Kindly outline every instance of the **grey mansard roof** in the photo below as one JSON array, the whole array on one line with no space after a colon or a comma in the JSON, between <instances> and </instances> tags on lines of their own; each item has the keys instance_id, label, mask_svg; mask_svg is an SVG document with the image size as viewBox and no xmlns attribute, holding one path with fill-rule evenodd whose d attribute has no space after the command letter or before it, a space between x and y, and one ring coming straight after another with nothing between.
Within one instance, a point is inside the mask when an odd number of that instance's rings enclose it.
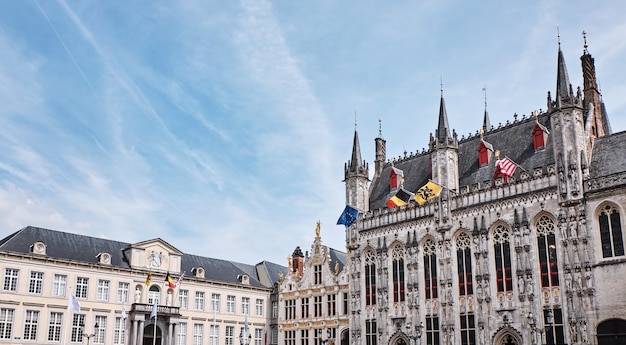
<instances>
[{"instance_id":1,"label":"grey mansard roof","mask_svg":"<svg viewBox=\"0 0 626 345\"><path fill-rule=\"evenodd\" d=\"M46 258L80 262L90 264L98 264L97 254L102 253L109 253L111 257L111 266L121 268L132 269L123 251L130 247L131 243L122 242L94 237L28 226L0 240L0 251L12 252L29 255L34 255L30 247L36 242L40 241L46 244ZM279 272L286 273L288 268L267 261L263 261L255 265L241 263L189 254L181 253L181 273L186 271L184 280L190 278L193 268L203 267L205 272L205 281L242 285L238 279L240 275L247 274L250 279L250 287L269 288L279 280Z\"/></svg>"}]
</instances>

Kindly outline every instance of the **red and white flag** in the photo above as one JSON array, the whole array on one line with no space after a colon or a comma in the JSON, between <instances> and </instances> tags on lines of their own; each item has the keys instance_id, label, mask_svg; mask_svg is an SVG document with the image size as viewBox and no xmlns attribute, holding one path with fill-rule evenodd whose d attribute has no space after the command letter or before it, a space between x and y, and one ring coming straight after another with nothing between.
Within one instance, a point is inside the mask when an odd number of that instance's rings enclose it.
<instances>
[{"instance_id":1,"label":"red and white flag","mask_svg":"<svg viewBox=\"0 0 626 345\"><path fill-rule=\"evenodd\" d=\"M503 175L509 176L513 175L517 167L515 163L508 158L506 157L504 158L496 161L496 168L499 169L499 173Z\"/></svg>"}]
</instances>

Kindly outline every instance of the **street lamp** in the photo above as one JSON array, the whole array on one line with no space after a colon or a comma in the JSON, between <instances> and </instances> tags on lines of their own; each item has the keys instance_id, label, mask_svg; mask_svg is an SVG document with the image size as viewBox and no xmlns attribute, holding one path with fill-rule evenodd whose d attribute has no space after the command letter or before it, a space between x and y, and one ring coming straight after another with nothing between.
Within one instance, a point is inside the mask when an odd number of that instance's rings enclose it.
<instances>
[{"instance_id":1,"label":"street lamp","mask_svg":"<svg viewBox=\"0 0 626 345\"><path fill-rule=\"evenodd\" d=\"M551 343L554 344L554 335L552 326L554 322L554 319L553 314L551 310L548 310L546 314L546 321L547 321L545 326L546 330L546 344L548 341L548 330L550 330L550 333Z\"/></svg>"},{"instance_id":2,"label":"street lamp","mask_svg":"<svg viewBox=\"0 0 626 345\"><path fill-rule=\"evenodd\" d=\"M546 335L546 344L547 342L547 332L552 329L552 327L554 320L553 314L551 310L546 311L546 322L544 327L537 327L537 320L530 311L527 317L529 324L533 333L539 333L540 335L541 344L543 344L543 339L544 341L543 334L545 331ZM552 337L552 343L554 343L553 335Z\"/></svg>"},{"instance_id":3,"label":"street lamp","mask_svg":"<svg viewBox=\"0 0 626 345\"><path fill-rule=\"evenodd\" d=\"M332 333L331 329L326 329L327 337L326 339L322 339L321 337L323 332L321 331L323 330L319 329L317 330L318 335L320 338L321 344L324 345L330 340L332 339Z\"/></svg>"},{"instance_id":4,"label":"street lamp","mask_svg":"<svg viewBox=\"0 0 626 345\"><path fill-rule=\"evenodd\" d=\"M246 335L248 336L244 335L244 330L242 329L240 333L240 341L241 345L249 345L251 341L251 334L250 334L247 332L245 332L249 334Z\"/></svg>"},{"instance_id":5,"label":"street lamp","mask_svg":"<svg viewBox=\"0 0 626 345\"><path fill-rule=\"evenodd\" d=\"M407 323L406 326L407 333L407 337L416 342L417 342L417 339L420 339L420 345L421 343L421 338L424 326L422 322L419 323L419 325L414 326L416 335L411 335L411 325Z\"/></svg>"},{"instance_id":6,"label":"street lamp","mask_svg":"<svg viewBox=\"0 0 626 345\"><path fill-rule=\"evenodd\" d=\"M90 343L90 339L96 335L97 334L96 332L99 327L98 323L96 322L94 325L94 332L93 334L89 334L85 333L85 328L84 324L81 323L80 325L81 329L81 336L87 338L87 345L91 344Z\"/></svg>"}]
</instances>

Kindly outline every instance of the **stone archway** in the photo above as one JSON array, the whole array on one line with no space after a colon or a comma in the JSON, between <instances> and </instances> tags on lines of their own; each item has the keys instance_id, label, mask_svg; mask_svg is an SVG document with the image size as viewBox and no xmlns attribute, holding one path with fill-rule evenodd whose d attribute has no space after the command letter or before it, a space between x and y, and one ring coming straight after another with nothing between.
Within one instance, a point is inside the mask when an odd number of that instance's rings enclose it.
<instances>
[{"instance_id":1,"label":"stone archway","mask_svg":"<svg viewBox=\"0 0 626 345\"><path fill-rule=\"evenodd\" d=\"M143 345L150 345L154 344L157 345L162 345L162 333L160 327L156 326L156 340L154 337L154 324L148 324L144 329L143 341Z\"/></svg>"},{"instance_id":2,"label":"stone archway","mask_svg":"<svg viewBox=\"0 0 626 345\"><path fill-rule=\"evenodd\" d=\"M504 328L499 331L494 337L493 345L524 345L521 338L520 334L515 330L511 328Z\"/></svg>"}]
</instances>

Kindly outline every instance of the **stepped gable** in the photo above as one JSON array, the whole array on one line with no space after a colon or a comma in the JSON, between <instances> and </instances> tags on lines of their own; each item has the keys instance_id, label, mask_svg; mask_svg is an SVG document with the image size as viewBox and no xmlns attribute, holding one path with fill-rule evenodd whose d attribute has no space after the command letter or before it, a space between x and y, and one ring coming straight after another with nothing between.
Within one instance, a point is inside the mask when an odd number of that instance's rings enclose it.
<instances>
[{"instance_id":1,"label":"stepped gable","mask_svg":"<svg viewBox=\"0 0 626 345\"><path fill-rule=\"evenodd\" d=\"M516 163L532 174L532 170L541 167L545 174L546 165L554 164L554 154L552 140L547 141L545 148L535 151L532 134L536 121L545 127L550 128L549 117L545 112L536 118L532 117L488 132L484 136L484 140L493 145L494 151L500 150L500 158L508 157ZM488 166L479 168L478 163L478 153L477 149L480 141L480 136L475 136L459 143L459 171L460 187L469 186L486 181L492 181L495 170L495 152ZM518 168L513 176L518 176L523 171Z\"/></svg>"},{"instance_id":2,"label":"stepped gable","mask_svg":"<svg viewBox=\"0 0 626 345\"><path fill-rule=\"evenodd\" d=\"M589 173L591 178L597 178L625 172L626 170L626 131L621 132L602 137L596 138L593 144L593 151L591 161L589 165L590 169Z\"/></svg>"}]
</instances>

